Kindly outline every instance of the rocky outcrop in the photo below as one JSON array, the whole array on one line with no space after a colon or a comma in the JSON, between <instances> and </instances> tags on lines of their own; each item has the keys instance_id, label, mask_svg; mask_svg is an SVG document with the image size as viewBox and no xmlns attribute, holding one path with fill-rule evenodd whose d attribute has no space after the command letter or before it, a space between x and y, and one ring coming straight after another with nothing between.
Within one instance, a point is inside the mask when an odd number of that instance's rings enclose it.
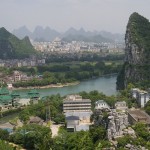
<instances>
[{"instance_id":1,"label":"rocky outcrop","mask_svg":"<svg viewBox=\"0 0 150 150\"><path fill-rule=\"evenodd\" d=\"M139 86L142 82L147 81L150 79L149 73L150 73L150 48L150 22L145 18L141 16L137 13L134 13L130 16L126 31L125 40L125 46L126 44L125 51L125 62L122 69L117 78L117 89L120 90L121 90L127 87L128 83L132 83L138 85L139 83Z\"/></svg>"}]
</instances>

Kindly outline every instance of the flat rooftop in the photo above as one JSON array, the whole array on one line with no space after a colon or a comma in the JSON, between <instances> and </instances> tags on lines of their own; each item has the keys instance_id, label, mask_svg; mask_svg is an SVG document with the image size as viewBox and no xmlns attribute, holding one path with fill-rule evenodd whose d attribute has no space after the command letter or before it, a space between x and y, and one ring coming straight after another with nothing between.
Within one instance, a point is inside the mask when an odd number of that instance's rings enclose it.
<instances>
[{"instance_id":1,"label":"flat rooftop","mask_svg":"<svg viewBox=\"0 0 150 150\"><path fill-rule=\"evenodd\" d=\"M128 113L137 121L140 119L146 119L146 123L149 124L150 124L150 116L145 112L141 110L136 110L138 109L134 110L128 110Z\"/></svg>"}]
</instances>

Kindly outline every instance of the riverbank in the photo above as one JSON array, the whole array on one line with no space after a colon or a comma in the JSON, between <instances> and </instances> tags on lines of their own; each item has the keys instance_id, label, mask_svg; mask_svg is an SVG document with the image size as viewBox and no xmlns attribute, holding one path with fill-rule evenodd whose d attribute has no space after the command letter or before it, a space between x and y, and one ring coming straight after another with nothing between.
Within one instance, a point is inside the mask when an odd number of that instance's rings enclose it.
<instances>
[{"instance_id":1,"label":"riverbank","mask_svg":"<svg viewBox=\"0 0 150 150\"><path fill-rule=\"evenodd\" d=\"M45 97L46 96L60 94L61 96L65 96L65 95L78 93L84 91L89 92L95 90L100 91L98 92L103 92L105 94L109 96L111 95L115 95L117 93L116 88L116 76L114 75L109 75L111 76L106 76L95 78L88 80L81 81L80 84L77 84L72 86L68 86L60 87L59 89L58 85L56 89L55 87L38 89L38 91L41 97ZM27 94L28 93L30 89L26 88L28 89L17 89L17 92L22 96L20 97L26 98ZM72 85L72 83L70 84Z\"/></svg>"},{"instance_id":2,"label":"riverbank","mask_svg":"<svg viewBox=\"0 0 150 150\"><path fill-rule=\"evenodd\" d=\"M54 88L58 88L70 86L78 85L80 83L78 80L77 82L67 83L63 84L57 83L59 84L54 84L43 86L36 86L30 87L32 86L28 87L24 87L14 88L13 86L12 90L18 90L31 89L43 89Z\"/></svg>"}]
</instances>

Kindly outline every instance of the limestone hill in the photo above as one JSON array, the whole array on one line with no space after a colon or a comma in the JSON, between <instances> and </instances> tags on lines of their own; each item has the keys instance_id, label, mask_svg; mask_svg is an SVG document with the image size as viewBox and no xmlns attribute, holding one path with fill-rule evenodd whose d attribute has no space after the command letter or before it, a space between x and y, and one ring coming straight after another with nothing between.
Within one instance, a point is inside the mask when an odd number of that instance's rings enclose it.
<instances>
[{"instance_id":1,"label":"limestone hill","mask_svg":"<svg viewBox=\"0 0 150 150\"><path fill-rule=\"evenodd\" d=\"M126 31L125 40L126 47L125 48L125 62L121 71L118 76L117 81L117 89L122 89L126 88L129 83L132 83L138 87L143 87L145 88L150 87L150 24L149 20L145 18L137 13L133 13L130 17L128 23Z\"/></svg>"},{"instance_id":2,"label":"limestone hill","mask_svg":"<svg viewBox=\"0 0 150 150\"><path fill-rule=\"evenodd\" d=\"M28 57L31 55L35 54L36 52L30 42L29 38L27 37L25 37L25 38L21 40L19 39L15 36L9 32L3 27L1 28L0 29L0 59L12 59L16 58L20 59Z\"/></svg>"}]
</instances>

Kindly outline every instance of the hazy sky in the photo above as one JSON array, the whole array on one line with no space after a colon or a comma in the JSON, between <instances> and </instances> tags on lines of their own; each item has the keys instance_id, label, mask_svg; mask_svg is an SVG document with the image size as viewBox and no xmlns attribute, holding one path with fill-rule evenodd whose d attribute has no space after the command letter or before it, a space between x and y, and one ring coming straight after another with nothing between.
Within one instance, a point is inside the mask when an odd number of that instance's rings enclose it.
<instances>
[{"instance_id":1,"label":"hazy sky","mask_svg":"<svg viewBox=\"0 0 150 150\"><path fill-rule=\"evenodd\" d=\"M113 32L124 33L130 14L136 11L150 20L150 0L0 0L0 27L4 26L10 31L19 27L25 25L32 31L38 24L44 27L48 26L59 31L64 31L71 27L78 29L82 27L86 30L90 30L91 31L96 30L100 31L105 30Z\"/></svg>"}]
</instances>

